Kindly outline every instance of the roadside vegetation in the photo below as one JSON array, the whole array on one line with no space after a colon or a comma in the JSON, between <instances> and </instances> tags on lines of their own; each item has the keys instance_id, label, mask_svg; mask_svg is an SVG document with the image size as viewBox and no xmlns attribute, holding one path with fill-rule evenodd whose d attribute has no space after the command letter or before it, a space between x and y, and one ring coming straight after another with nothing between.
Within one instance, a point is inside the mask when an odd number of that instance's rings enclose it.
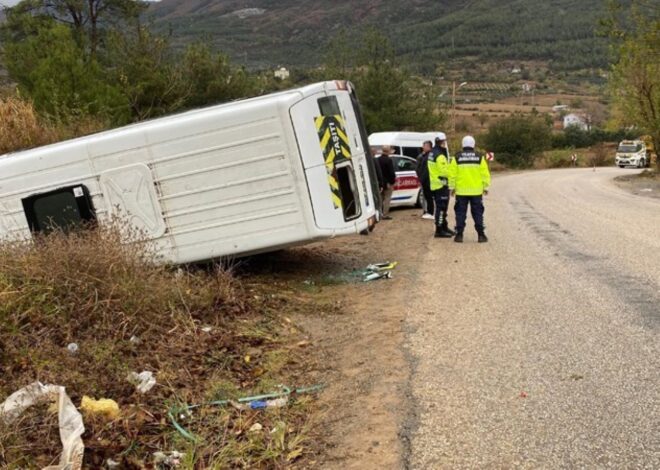
<instances>
[{"instance_id":1,"label":"roadside vegetation","mask_svg":"<svg viewBox=\"0 0 660 470\"><path fill-rule=\"evenodd\" d=\"M211 406L177 414L178 421L198 439L193 443L174 429L167 412L182 406L277 391L279 385L300 377L300 348L296 348L296 328L283 313L295 309L295 302L278 289L237 280L231 272L220 267L173 269L153 264L150 250L138 244L120 244L117 230L97 230L66 235L55 233L30 243L0 244L0 398L34 382L63 385L77 407L84 397L113 399L120 408L116 417L84 412L85 468L103 468L111 459L122 468L144 468L153 465L153 452L184 452L183 468L275 468L291 465L306 455L311 424L308 395L292 398L284 407L257 411L242 411L230 406ZM28 410L17 422L0 424L0 468L40 468L55 462L61 450L57 428L57 415L45 406ZM152 371L158 383L142 395L128 379L130 372Z\"/></svg>"},{"instance_id":2,"label":"roadside vegetation","mask_svg":"<svg viewBox=\"0 0 660 470\"><path fill-rule=\"evenodd\" d=\"M643 2L633 3L632 15L621 15L622 5L617 1L611 6L609 19L603 23L603 31L610 39L614 60L609 82L609 91L612 101L612 116L614 123L623 126L632 126L651 136L656 152L660 152L660 58L660 8ZM660 170L660 159L656 159L658 172Z\"/></svg>"}]
</instances>

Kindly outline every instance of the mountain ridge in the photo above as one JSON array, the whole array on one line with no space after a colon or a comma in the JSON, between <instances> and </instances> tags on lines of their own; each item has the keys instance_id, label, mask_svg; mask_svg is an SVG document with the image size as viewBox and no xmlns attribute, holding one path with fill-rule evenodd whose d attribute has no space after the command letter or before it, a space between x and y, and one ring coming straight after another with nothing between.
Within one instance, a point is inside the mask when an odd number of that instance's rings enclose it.
<instances>
[{"instance_id":1,"label":"mountain ridge","mask_svg":"<svg viewBox=\"0 0 660 470\"><path fill-rule=\"evenodd\" d=\"M164 0L151 6L151 15L157 27L170 30L175 40L182 43L203 40L224 51L240 62L256 67L268 67L279 65L311 67L323 63L329 45L340 30L354 36L365 28L376 27L390 38L397 53L414 67L431 70L429 64L469 57L492 61L505 60L538 60L548 62L559 70L606 67L606 44L595 33L599 19L605 15L605 2L601 0L583 0L579 2L567 0L440 0L414 0L407 2L396 0L369 0L358 2L343 0L332 2L316 0Z\"/></svg>"}]
</instances>

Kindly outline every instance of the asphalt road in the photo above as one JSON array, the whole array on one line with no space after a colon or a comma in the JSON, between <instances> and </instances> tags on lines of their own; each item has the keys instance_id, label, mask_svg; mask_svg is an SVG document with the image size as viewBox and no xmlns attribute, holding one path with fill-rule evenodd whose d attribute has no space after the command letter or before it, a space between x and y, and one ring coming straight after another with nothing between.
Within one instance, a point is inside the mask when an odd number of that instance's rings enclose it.
<instances>
[{"instance_id":1,"label":"asphalt road","mask_svg":"<svg viewBox=\"0 0 660 470\"><path fill-rule=\"evenodd\" d=\"M491 243L478 245L474 231L466 230L466 243L459 245L450 240L430 240L407 314L407 347L413 366L411 389L412 416L407 424L409 443L405 466L416 469L455 468L660 468L660 200L632 195L614 186L612 178L632 170L606 169L569 169L506 175L495 178L491 193L486 200L486 224Z\"/></svg>"}]
</instances>

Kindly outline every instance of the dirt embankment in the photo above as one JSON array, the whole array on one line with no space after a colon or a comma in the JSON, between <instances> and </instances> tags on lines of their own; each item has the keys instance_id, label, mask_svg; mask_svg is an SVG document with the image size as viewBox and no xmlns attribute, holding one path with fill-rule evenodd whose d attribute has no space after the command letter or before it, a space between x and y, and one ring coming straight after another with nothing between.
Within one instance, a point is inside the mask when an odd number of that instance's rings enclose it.
<instances>
[{"instance_id":1,"label":"dirt embankment","mask_svg":"<svg viewBox=\"0 0 660 470\"><path fill-rule=\"evenodd\" d=\"M616 177L615 182L618 186L631 192L636 195L656 198L660 198L660 172L651 170L646 170L642 172Z\"/></svg>"},{"instance_id":2,"label":"dirt embankment","mask_svg":"<svg viewBox=\"0 0 660 470\"><path fill-rule=\"evenodd\" d=\"M433 223L421 219L419 210L397 210L369 236L346 237L240 261L231 275L197 269L173 271L143 264L111 240L53 239L36 250L26 249L21 258L5 249L0 291L3 295L0 352L4 382L0 384L1 397L35 380L65 385L76 407L84 395L114 399L119 404L120 418L108 421L85 415L85 466L97 468L114 459L123 468L143 468L150 465L154 451L180 450L187 455L181 468L399 468L405 465L408 429L415 424L400 421L414 415L408 390L410 366L404 347L404 321L420 260L433 233ZM40 409L26 414L15 427L0 427L0 466L45 466L59 453L56 417ZM173 429L167 415L167 406L205 402L273 391L282 383L293 386L326 385L322 394L297 397L285 407L272 412L238 411L230 407L208 407L183 418L183 426L203 438L201 442L187 441ZM130 370L153 370L159 384L148 395L139 395L125 377ZM391 279L363 283L362 272L369 263L399 261ZM81 351L71 356L65 345L76 342ZM20 328L27 321L32 329Z\"/></svg>"},{"instance_id":3,"label":"dirt embankment","mask_svg":"<svg viewBox=\"0 0 660 470\"><path fill-rule=\"evenodd\" d=\"M317 456L305 463L316 468L399 468L405 465L408 431L415 423L401 422L402 416L414 416L408 390L410 366L404 347L404 319L410 300L408 287L415 284L419 262L431 237L433 224L420 218L419 210L399 210L393 212L394 221L383 221L371 235L341 238L268 256L270 261L259 260L258 274L284 276L291 287L326 313L318 315L313 308L295 315L294 320L310 341L309 356L314 362L306 376L325 383L327 387L321 397L321 418L316 428ZM399 261L391 279L365 283L359 274L369 263Z\"/></svg>"}]
</instances>

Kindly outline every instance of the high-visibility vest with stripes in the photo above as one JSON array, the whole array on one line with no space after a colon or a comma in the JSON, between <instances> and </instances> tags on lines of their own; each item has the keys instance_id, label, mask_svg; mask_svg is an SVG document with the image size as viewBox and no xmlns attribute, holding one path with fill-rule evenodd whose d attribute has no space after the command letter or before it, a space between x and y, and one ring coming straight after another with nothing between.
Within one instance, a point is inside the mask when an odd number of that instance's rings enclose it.
<instances>
[{"instance_id":1,"label":"high-visibility vest with stripes","mask_svg":"<svg viewBox=\"0 0 660 470\"><path fill-rule=\"evenodd\" d=\"M441 189L447 185L449 173L449 164L446 156L442 153L435 154L435 151L429 155L427 164L429 172L430 188L433 191Z\"/></svg>"},{"instance_id":2,"label":"high-visibility vest with stripes","mask_svg":"<svg viewBox=\"0 0 660 470\"><path fill-rule=\"evenodd\" d=\"M483 194L483 192L489 188L491 179L488 164L484 155L478 153L470 149L466 149L455 156L452 160L449 166L449 185L450 189L454 190L457 196L478 196Z\"/></svg>"}]
</instances>

